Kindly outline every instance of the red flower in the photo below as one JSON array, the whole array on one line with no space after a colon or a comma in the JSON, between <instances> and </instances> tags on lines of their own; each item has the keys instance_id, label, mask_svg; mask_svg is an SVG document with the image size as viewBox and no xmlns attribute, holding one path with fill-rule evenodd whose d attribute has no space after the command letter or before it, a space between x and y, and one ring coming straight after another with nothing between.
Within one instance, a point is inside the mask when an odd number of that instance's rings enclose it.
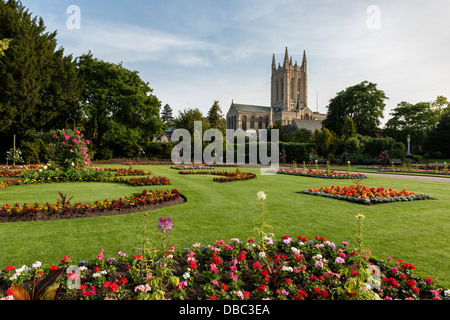
<instances>
[{"instance_id":1,"label":"red flower","mask_svg":"<svg viewBox=\"0 0 450 320\"><path fill-rule=\"evenodd\" d=\"M411 280L408 280L407 284L409 285L407 286L413 287L417 284L416 283L413 279L409 279Z\"/></svg>"},{"instance_id":2,"label":"red flower","mask_svg":"<svg viewBox=\"0 0 450 320\"><path fill-rule=\"evenodd\" d=\"M320 289L321 288L315 288L314 291L315 294L319 295L323 298L327 298L329 294L328 291Z\"/></svg>"},{"instance_id":3,"label":"red flower","mask_svg":"<svg viewBox=\"0 0 450 320\"><path fill-rule=\"evenodd\" d=\"M223 289L224 290L228 290L228 288L226 284L225 283L221 283L221 285Z\"/></svg>"},{"instance_id":4,"label":"red flower","mask_svg":"<svg viewBox=\"0 0 450 320\"><path fill-rule=\"evenodd\" d=\"M113 282L115 283L113 283L109 286L110 290L110 293L112 293L118 290L119 289L117 283Z\"/></svg>"},{"instance_id":5,"label":"red flower","mask_svg":"<svg viewBox=\"0 0 450 320\"><path fill-rule=\"evenodd\" d=\"M15 267L11 266L6 267L4 270L7 271L14 271L15 269Z\"/></svg>"},{"instance_id":6,"label":"red flower","mask_svg":"<svg viewBox=\"0 0 450 320\"><path fill-rule=\"evenodd\" d=\"M61 264L63 264L69 261L70 260L68 256L64 256L60 261Z\"/></svg>"},{"instance_id":7,"label":"red flower","mask_svg":"<svg viewBox=\"0 0 450 320\"><path fill-rule=\"evenodd\" d=\"M266 288L267 287L263 284L260 284L257 289L258 292L261 292L265 290Z\"/></svg>"},{"instance_id":8,"label":"red flower","mask_svg":"<svg viewBox=\"0 0 450 320\"><path fill-rule=\"evenodd\" d=\"M209 298L211 300L217 300L217 297L214 295Z\"/></svg>"},{"instance_id":9,"label":"red flower","mask_svg":"<svg viewBox=\"0 0 450 320\"><path fill-rule=\"evenodd\" d=\"M246 251L243 250L238 256L239 257L237 257L239 261L242 261L246 259Z\"/></svg>"},{"instance_id":10,"label":"red flower","mask_svg":"<svg viewBox=\"0 0 450 320\"><path fill-rule=\"evenodd\" d=\"M294 300L303 300L303 299L308 297L308 294L305 292L301 290L298 290L296 295L294 296Z\"/></svg>"}]
</instances>

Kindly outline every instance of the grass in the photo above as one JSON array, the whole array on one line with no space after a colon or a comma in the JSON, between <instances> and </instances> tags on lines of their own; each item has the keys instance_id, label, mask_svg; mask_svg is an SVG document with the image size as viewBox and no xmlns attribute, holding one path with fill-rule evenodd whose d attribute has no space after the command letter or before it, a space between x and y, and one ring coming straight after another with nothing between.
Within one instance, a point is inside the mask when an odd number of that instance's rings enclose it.
<instances>
[{"instance_id":1,"label":"grass","mask_svg":"<svg viewBox=\"0 0 450 320\"><path fill-rule=\"evenodd\" d=\"M180 175L168 166L151 166L153 174L169 177L175 183L171 186L158 186L157 190L176 188L189 200L184 204L149 212L149 218L152 243L156 246L161 245L155 229L159 217L171 217L175 227L169 237L175 247L181 249L197 242L207 245L221 239L228 240L235 237L245 241L248 237L256 237L254 229L258 224L259 213L256 192L263 191L268 195L265 204L267 223L273 227L264 231L274 233L277 239L286 234L293 236L304 235L320 235L333 242L349 241L356 245L357 222L354 215L361 213L366 217L364 222L363 245L377 257L383 260L388 256L416 265L416 274L439 279L445 287L450 288L450 276L448 272L450 216L450 196L448 192L448 183L418 181L379 177L371 177L361 182L368 186L381 186L431 194L436 200L384 204L369 206L333 199L301 194L303 188L338 185L352 185L352 180L334 180L284 175L261 175L258 168L241 168L241 170L259 174L257 179L243 182L217 183L212 181L213 177L208 175ZM143 212L124 215L69 220L0 224L0 240L2 244L2 253L0 257L0 268L11 265L17 266L28 265L38 260L44 263L55 264L64 256L69 256L74 264L83 259L93 259L103 247L106 257L117 257L117 251L130 252L141 245L144 216ZM73 183L64 185L48 185L11 188L0 192L0 201L23 202L26 198L31 204L34 198L55 200L59 197L56 192L65 186L67 195L77 195L85 201L111 199L141 191L142 187L134 188L126 185L97 183ZM142 169L149 170L149 166L133 166Z\"/></svg>"}]
</instances>

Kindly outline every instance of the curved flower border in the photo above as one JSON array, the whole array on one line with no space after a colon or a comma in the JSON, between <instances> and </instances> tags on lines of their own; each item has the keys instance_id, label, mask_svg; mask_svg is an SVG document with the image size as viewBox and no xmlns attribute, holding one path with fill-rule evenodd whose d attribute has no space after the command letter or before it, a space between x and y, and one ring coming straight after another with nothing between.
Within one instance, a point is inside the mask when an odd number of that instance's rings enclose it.
<instances>
[{"instance_id":1,"label":"curved flower border","mask_svg":"<svg viewBox=\"0 0 450 320\"><path fill-rule=\"evenodd\" d=\"M126 196L118 199L81 203L70 204L69 202L64 203L59 201L52 204L47 203L43 205L37 203L30 205L25 204L21 205L17 203L12 207L6 204L0 209L0 222L7 222L19 217L21 221L29 219L34 220L37 218L42 218L43 215L56 216L63 218L77 217L91 213L108 213L119 211L119 212L137 208L144 210L160 203L164 203L180 199L182 197L176 188L171 190L144 190L140 193L132 196Z\"/></svg>"}]
</instances>

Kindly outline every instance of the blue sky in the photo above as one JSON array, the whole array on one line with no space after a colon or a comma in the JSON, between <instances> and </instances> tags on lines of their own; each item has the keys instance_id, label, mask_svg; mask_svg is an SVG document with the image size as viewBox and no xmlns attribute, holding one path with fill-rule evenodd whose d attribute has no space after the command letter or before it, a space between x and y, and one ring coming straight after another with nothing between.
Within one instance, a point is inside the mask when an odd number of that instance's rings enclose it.
<instances>
[{"instance_id":1,"label":"blue sky","mask_svg":"<svg viewBox=\"0 0 450 320\"><path fill-rule=\"evenodd\" d=\"M138 71L142 79L148 83L163 105L170 104L176 116L179 110L198 107L205 115L215 100L219 101L224 115L228 110L231 102L269 106L270 102L270 83L272 55L281 63L287 46L293 60L301 63L303 50L306 51L308 63L309 107L314 111L325 112L329 101L338 92L365 80L373 82L389 97L383 122L387 121L390 110L403 100L412 103L434 100L440 94L450 99L450 18L450 0L401 0L395 1L373 0L279 0L230 0L226 1L204 0L131 0L125 1L107 0L21 0L33 14L43 18L49 32L57 30L58 44L75 57L91 51L95 57L109 62L122 63L126 68ZM79 29L70 28L74 12L66 10L72 5L79 6Z\"/></svg>"}]
</instances>

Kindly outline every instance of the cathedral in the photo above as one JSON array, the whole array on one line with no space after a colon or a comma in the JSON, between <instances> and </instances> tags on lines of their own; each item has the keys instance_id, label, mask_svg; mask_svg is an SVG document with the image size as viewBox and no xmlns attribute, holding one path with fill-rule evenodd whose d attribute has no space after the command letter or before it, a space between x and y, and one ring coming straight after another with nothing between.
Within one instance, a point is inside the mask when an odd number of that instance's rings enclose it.
<instances>
[{"instance_id":1,"label":"cathedral","mask_svg":"<svg viewBox=\"0 0 450 320\"><path fill-rule=\"evenodd\" d=\"M271 102L270 106L260 106L244 104L238 104L233 101L228 112L226 117L227 129L243 129L247 134L258 133L258 129L267 129L274 126L275 122L280 122L284 127L286 131L290 132L304 128L313 131L317 128L321 130L321 124L326 115L311 111L308 105L307 61L305 52L303 52L303 59L300 66L297 62L293 63L292 58L288 54L287 47L282 66L280 63L276 64L274 53L272 63L271 90Z\"/></svg>"}]
</instances>

